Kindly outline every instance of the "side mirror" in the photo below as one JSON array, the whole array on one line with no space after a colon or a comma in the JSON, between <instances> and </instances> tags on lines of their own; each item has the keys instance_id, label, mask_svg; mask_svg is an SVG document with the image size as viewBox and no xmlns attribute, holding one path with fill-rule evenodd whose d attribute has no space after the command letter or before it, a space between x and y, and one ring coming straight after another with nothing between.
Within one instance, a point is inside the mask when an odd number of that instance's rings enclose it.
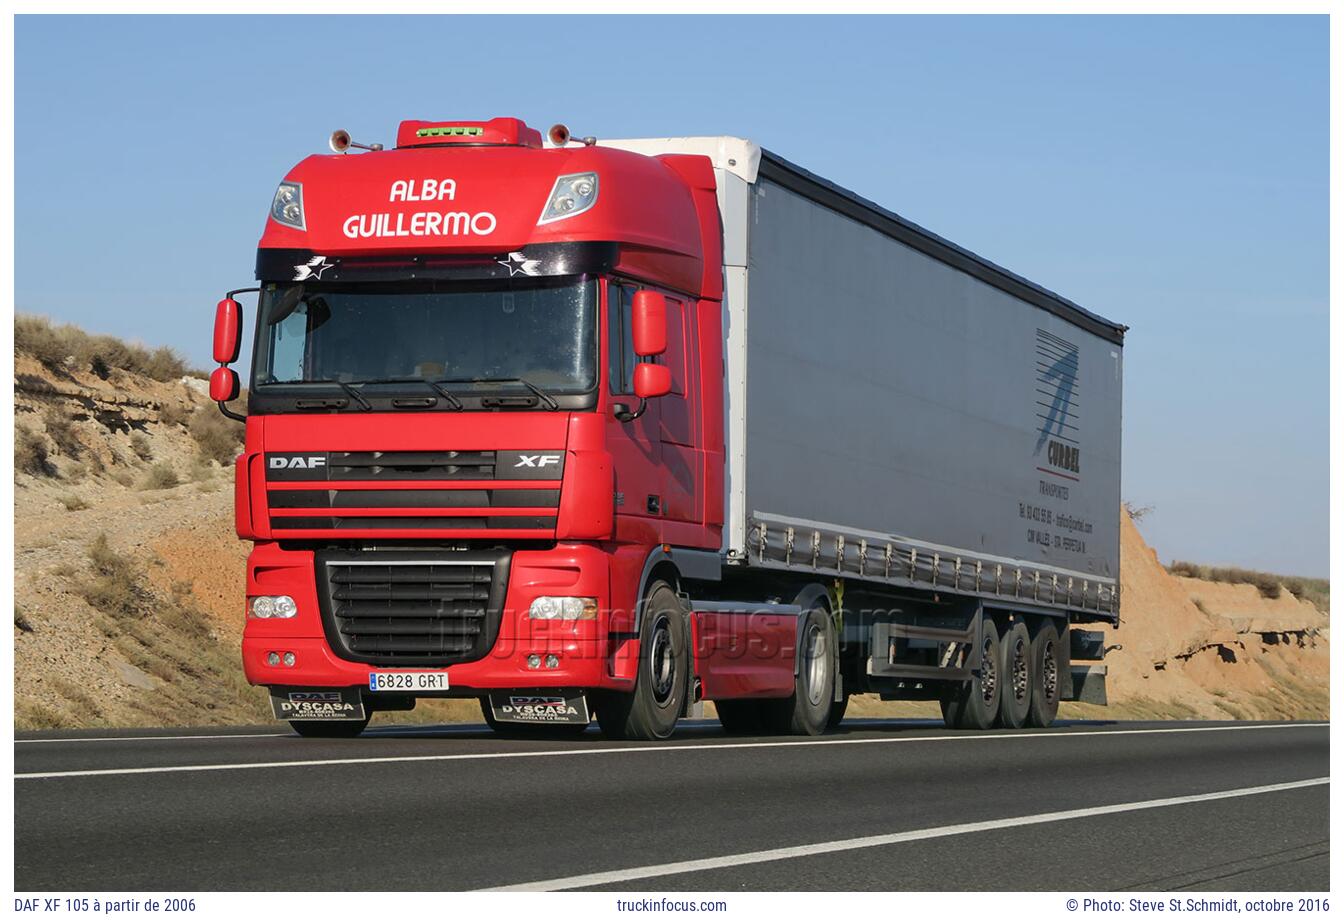
<instances>
[{"instance_id":1,"label":"side mirror","mask_svg":"<svg viewBox=\"0 0 1344 920\"><path fill-rule=\"evenodd\" d=\"M218 302L215 319L213 342L213 357L218 364L229 364L237 360L241 343L241 308L237 301L231 297L227 297Z\"/></svg>"},{"instance_id":2,"label":"side mirror","mask_svg":"<svg viewBox=\"0 0 1344 920\"><path fill-rule=\"evenodd\" d=\"M667 314L665 297L661 293L645 290L635 292L632 303L632 339L635 354L642 357L656 356L663 353L667 346ZM638 367L635 378L638 379Z\"/></svg>"},{"instance_id":3,"label":"side mirror","mask_svg":"<svg viewBox=\"0 0 1344 920\"><path fill-rule=\"evenodd\" d=\"M640 363L635 366L633 382L634 394L642 400L664 396L670 393L672 384L670 369L664 365L660 365L649 363Z\"/></svg>"},{"instance_id":4,"label":"side mirror","mask_svg":"<svg viewBox=\"0 0 1344 920\"><path fill-rule=\"evenodd\" d=\"M218 403L225 403L237 398L240 391L240 384L238 376L231 368L222 366L215 369L211 374L209 381L210 398Z\"/></svg>"}]
</instances>

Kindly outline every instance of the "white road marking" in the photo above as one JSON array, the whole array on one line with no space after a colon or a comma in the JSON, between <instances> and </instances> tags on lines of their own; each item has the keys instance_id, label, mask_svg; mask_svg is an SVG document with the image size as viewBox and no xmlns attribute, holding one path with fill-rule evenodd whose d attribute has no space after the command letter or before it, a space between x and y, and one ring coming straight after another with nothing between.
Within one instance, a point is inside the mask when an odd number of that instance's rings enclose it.
<instances>
[{"instance_id":1,"label":"white road marking","mask_svg":"<svg viewBox=\"0 0 1344 920\"><path fill-rule=\"evenodd\" d=\"M488 752L432 755L413 755L207 764L20 773L14 775L15 780L48 779L102 776L266 769L400 763L462 761L627 754L674 753L721 750L877 744L898 744L996 740L1092 739L1135 735L1312 728L1328 728L1328 723L1278 723L1265 725L1222 725L1218 726L1120 730L1095 732L1006 732L897 738L819 739L785 741L694 744L653 744L637 746L581 748L569 748L554 750Z\"/></svg>"},{"instance_id":2,"label":"white road marking","mask_svg":"<svg viewBox=\"0 0 1344 920\"><path fill-rule=\"evenodd\" d=\"M862 837L805 845L748 852L724 856L624 869L483 889L489 891L554 891L636 881L651 878L732 867L988 831L1014 829L1028 825L1056 822L1286 791L1329 784L1329 776L1305 780L1222 791L1053 812L987 821L950 825L889 834Z\"/></svg>"},{"instance_id":3,"label":"white road marking","mask_svg":"<svg viewBox=\"0 0 1344 920\"><path fill-rule=\"evenodd\" d=\"M79 743L125 741L153 741L229 739L275 737L293 737L292 733L278 732L250 733L194 735L128 736L70 737L52 738L36 738L14 739L14 744L47 743Z\"/></svg>"}]
</instances>

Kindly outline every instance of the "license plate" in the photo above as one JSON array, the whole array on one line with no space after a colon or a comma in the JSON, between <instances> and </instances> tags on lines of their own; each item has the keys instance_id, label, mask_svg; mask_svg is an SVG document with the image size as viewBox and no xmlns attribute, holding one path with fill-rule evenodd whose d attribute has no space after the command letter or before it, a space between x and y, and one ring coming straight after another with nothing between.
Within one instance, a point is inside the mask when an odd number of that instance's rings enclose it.
<instances>
[{"instance_id":1,"label":"license plate","mask_svg":"<svg viewBox=\"0 0 1344 920\"><path fill-rule=\"evenodd\" d=\"M505 722L539 724L587 724L591 719L583 691L562 690L550 691L543 690L528 692L510 691L492 692L489 696L493 716L498 721Z\"/></svg>"},{"instance_id":2,"label":"license plate","mask_svg":"<svg viewBox=\"0 0 1344 920\"><path fill-rule=\"evenodd\" d=\"M369 691L402 692L445 691L449 689L448 675L444 672L406 671L381 671L369 673Z\"/></svg>"}]
</instances>

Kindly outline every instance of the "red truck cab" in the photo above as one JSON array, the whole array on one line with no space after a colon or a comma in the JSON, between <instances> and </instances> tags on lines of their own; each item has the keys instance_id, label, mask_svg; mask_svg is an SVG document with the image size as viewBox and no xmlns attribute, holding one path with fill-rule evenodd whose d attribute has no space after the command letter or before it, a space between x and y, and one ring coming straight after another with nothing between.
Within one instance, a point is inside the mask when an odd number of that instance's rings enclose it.
<instances>
[{"instance_id":1,"label":"red truck cab","mask_svg":"<svg viewBox=\"0 0 1344 920\"><path fill-rule=\"evenodd\" d=\"M395 149L309 156L280 183L257 250L258 301L244 450L236 465L237 532L255 545L248 559L243 663L249 682L270 687L276 712L305 734L356 734L376 709L409 708L421 696L482 696L490 723L585 725L594 707L612 734L658 738L670 724L628 713L642 655L661 702L683 711L693 676L685 663L689 634L678 619L652 627L636 614L659 560L699 552L714 567L722 541L724 483L721 234L710 161L699 156L650 156L583 143L551 146L517 118L480 122L402 122ZM231 292L217 311L214 395L222 403L236 393L241 311Z\"/></svg>"}]
</instances>

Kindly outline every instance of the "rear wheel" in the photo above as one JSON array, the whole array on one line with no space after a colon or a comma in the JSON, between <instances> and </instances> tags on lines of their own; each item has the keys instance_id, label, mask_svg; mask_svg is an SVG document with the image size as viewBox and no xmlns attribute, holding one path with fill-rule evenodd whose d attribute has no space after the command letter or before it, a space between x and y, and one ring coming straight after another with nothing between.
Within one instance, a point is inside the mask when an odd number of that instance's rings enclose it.
<instances>
[{"instance_id":1,"label":"rear wheel","mask_svg":"<svg viewBox=\"0 0 1344 920\"><path fill-rule=\"evenodd\" d=\"M495 718L488 698L482 696L479 700L484 720L491 729L502 737L535 739L579 737L588 729L588 724L564 723L547 724L543 723L515 723L500 721Z\"/></svg>"},{"instance_id":2,"label":"rear wheel","mask_svg":"<svg viewBox=\"0 0 1344 920\"><path fill-rule=\"evenodd\" d=\"M663 740L672 734L685 703L688 680L688 653L684 610L672 587L662 580L652 584L646 596L641 616L639 659L634 692L629 694L609 693L597 705L597 718L604 734L609 738L635 740Z\"/></svg>"},{"instance_id":3,"label":"rear wheel","mask_svg":"<svg viewBox=\"0 0 1344 920\"><path fill-rule=\"evenodd\" d=\"M834 687L834 626L828 613L823 607L815 607L805 613L799 642L794 694L787 699L767 701L767 717L776 732L800 735L820 735L826 728L830 717Z\"/></svg>"},{"instance_id":4,"label":"rear wheel","mask_svg":"<svg viewBox=\"0 0 1344 920\"><path fill-rule=\"evenodd\" d=\"M1061 695L1061 676L1058 659L1060 635L1055 625L1047 622L1037 629L1031 640L1032 693L1026 721L1029 726L1042 728L1050 726L1057 716Z\"/></svg>"},{"instance_id":5,"label":"rear wheel","mask_svg":"<svg viewBox=\"0 0 1344 920\"><path fill-rule=\"evenodd\" d=\"M311 738L353 738L361 734L369 722L369 715L361 719L321 720L289 720L289 725L299 736Z\"/></svg>"},{"instance_id":6,"label":"rear wheel","mask_svg":"<svg viewBox=\"0 0 1344 920\"><path fill-rule=\"evenodd\" d=\"M714 704L721 725L726 733L732 735L752 735L764 733L765 729L761 701L753 700L730 699L728 700L716 700Z\"/></svg>"},{"instance_id":7,"label":"rear wheel","mask_svg":"<svg viewBox=\"0 0 1344 920\"><path fill-rule=\"evenodd\" d=\"M950 687L941 701L944 722L950 728L985 730L992 726L999 710L1001 687L1000 675L1001 655L997 626L986 616L982 622L982 633L979 671L967 681Z\"/></svg>"},{"instance_id":8,"label":"rear wheel","mask_svg":"<svg viewBox=\"0 0 1344 920\"><path fill-rule=\"evenodd\" d=\"M1031 639L1025 623L1019 620L1008 629L1001 643L1003 657L1002 678L998 724L1004 728L1017 729L1025 725L1032 698Z\"/></svg>"},{"instance_id":9,"label":"rear wheel","mask_svg":"<svg viewBox=\"0 0 1344 920\"><path fill-rule=\"evenodd\" d=\"M826 727L827 732L836 730L843 720L845 716L849 702L850 697L847 693L840 701L832 701Z\"/></svg>"}]
</instances>

